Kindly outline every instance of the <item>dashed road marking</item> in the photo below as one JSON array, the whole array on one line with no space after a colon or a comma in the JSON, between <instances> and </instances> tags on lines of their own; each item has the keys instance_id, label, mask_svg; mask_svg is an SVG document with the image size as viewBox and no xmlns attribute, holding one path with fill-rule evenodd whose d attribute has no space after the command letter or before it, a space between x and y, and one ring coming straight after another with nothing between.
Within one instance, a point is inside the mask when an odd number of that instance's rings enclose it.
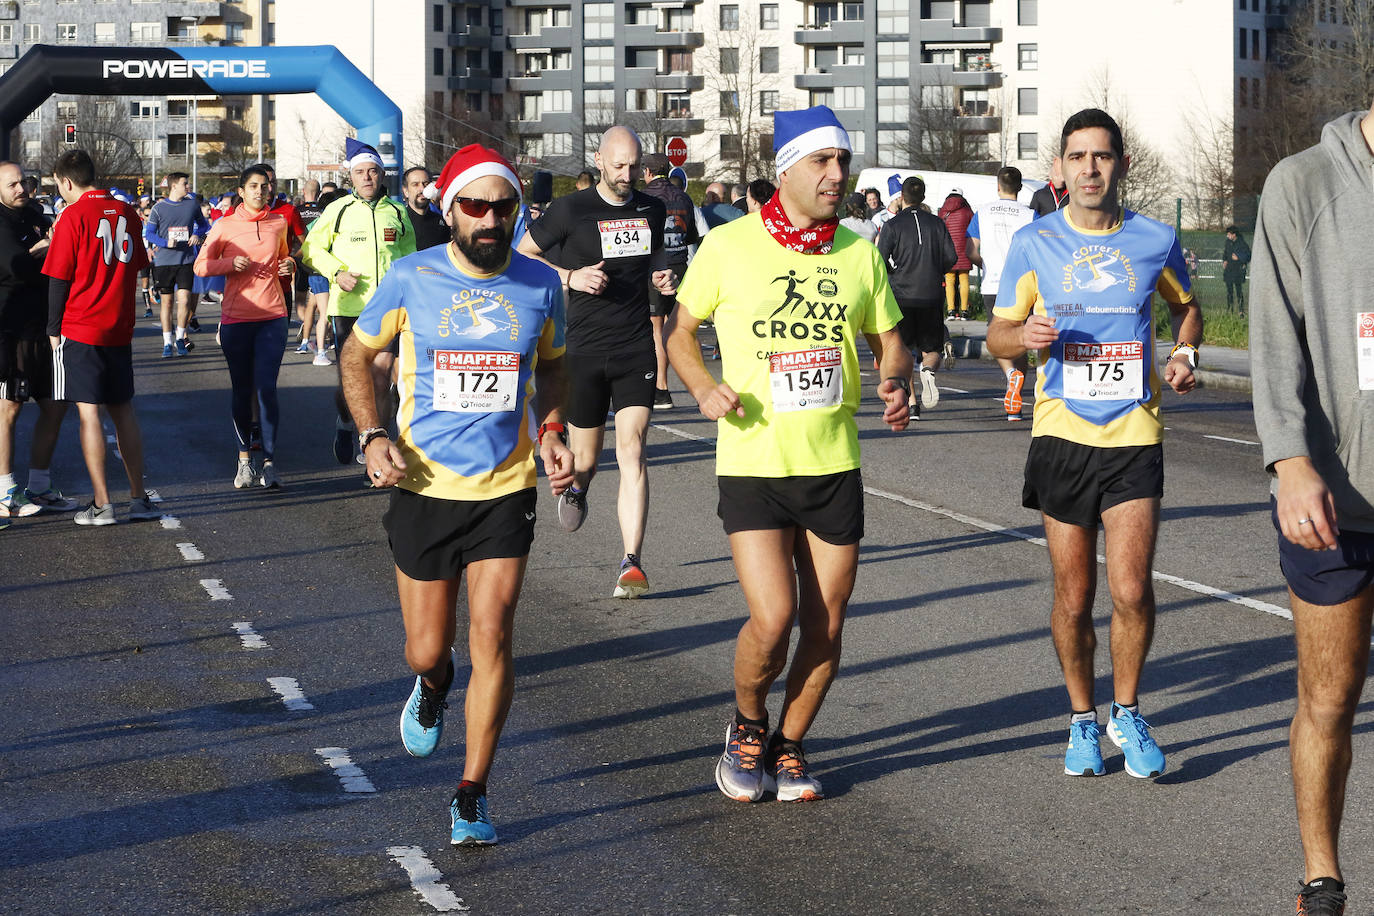
<instances>
[{"instance_id":1,"label":"dashed road marking","mask_svg":"<svg viewBox=\"0 0 1374 916\"><path fill-rule=\"evenodd\" d=\"M168 515L163 515L159 520L163 529L181 529L181 521L174 516Z\"/></svg>"},{"instance_id":2,"label":"dashed road marking","mask_svg":"<svg viewBox=\"0 0 1374 916\"><path fill-rule=\"evenodd\" d=\"M662 431L674 436L691 441L712 441L711 438L680 430L670 426L656 424L652 424L654 428Z\"/></svg>"},{"instance_id":3,"label":"dashed road marking","mask_svg":"<svg viewBox=\"0 0 1374 916\"><path fill-rule=\"evenodd\" d=\"M266 680L273 690L279 694L287 710L311 710L315 708L305 697L296 679L288 677L270 677Z\"/></svg>"},{"instance_id":4,"label":"dashed road marking","mask_svg":"<svg viewBox=\"0 0 1374 916\"><path fill-rule=\"evenodd\" d=\"M416 846L390 846L387 851L391 858L407 872L413 889L425 902L439 912L467 912L471 909L445 884L441 883L442 875L425 854L421 848Z\"/></svg>"},{"instance_id":5,"label":"dashed road marking","mask_svg":"<svg viewBox=\"0 0 1374 916\"><path fill-rule=\"evenodd\" d=\"M339 778L345 793L375 793L376 789L370 780L357 765L353 763L347 749L338 747L315 748L317 753Z\"/></svg>"},{"instance_id":6,"label":"dashed road marking","mask_svg":"<svg viewBox=\"0 0 1374 916\"><path fill-rule=\"evenodd\" d=\"M232 600L233 597L223 585L221 580L217 579L201 579L200 583L206 590L211 600Z\"/></svg>"},{"instance_id":7,"label":"dashed road marking","mask_svg":"<svg viewBox=\"0 0 1374 916\"><path fill-rule=\"evenodd\" d=\"M1260 442L1214 435L1203 434L1203 438L1237 444L1253 446L1259 446Z\"/></svg>"},{"instance_id":8,"label":"dashed road marking","mask_svg":"<svg viewBox=\"0 0 1374 916\"><path fill-rule=\"evenodd\" d=\"M256 632L251 623L247 621L238 621L231 624L232 628L237 632L245 649L266 649L271 648L262 636Z\"/></svg>"},{"instance_id":9,"label":"dashed road marking","mask_svg":"<svg viewBox=\"0 0 1374 916\"><path fill-rule=\"evenodd\" d=\"M193 543L187 542L176 544L184 559L188 561L196 561L205 559L203 552L198 549Z\"/></svg>"}]
</instances>

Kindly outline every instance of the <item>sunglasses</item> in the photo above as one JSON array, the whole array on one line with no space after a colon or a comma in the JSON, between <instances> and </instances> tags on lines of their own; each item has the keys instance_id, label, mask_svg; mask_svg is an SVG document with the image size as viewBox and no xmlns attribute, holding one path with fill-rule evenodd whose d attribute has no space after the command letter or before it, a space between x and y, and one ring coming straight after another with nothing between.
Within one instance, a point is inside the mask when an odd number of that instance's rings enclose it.
<instances>
[{"instance_id":1,"label":"sunglasses","mask_svg":"<svg viewBox=\"0 0 1374 916\"><path fill-rule=\"evenodd\" d=\"M520 200L514 197L491 201L481 199L456 196L452 199L457 203L462 213L472 218L481 218L486 216L488 212L494 210L498 218L504 219L510 216L519 204Z\"/></svg>"}]
</instances>

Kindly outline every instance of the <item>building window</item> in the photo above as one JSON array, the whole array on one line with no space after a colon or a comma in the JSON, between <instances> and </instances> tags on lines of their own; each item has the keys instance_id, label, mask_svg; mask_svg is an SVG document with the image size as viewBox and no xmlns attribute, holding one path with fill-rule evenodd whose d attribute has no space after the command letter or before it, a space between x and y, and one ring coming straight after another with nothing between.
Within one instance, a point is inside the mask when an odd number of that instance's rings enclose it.
<instances>
[{"instance_id":1,"label":"building window","mask_svg":"<svg viewBox=\"0 0 1374 916\"><path fill-rule=\"evenodd\" d=\"M245 116L247 107L245 102L241 101L226 101L225 106L225 118L232 121L242 121Z\"/></svg>"},{"instance_id":2,"label":"building window","mask_svg":"<svg viewBox=\"0 0 1374 916\"><path fill-rule=\"evenodd\" d=\"M906 41L878 41L877 46L877 77L882 78L907 78L909 74L909 49L910 43Z\"/></svg>"},{"instance_id":3,"label":"building window","mask_svg":"<svg viewBox=\"0 0 1374 916\"><path fill-rule=\"evenodd\" d=\"M1238 78L1237 106L1242 108L1249 107L1248 98L1248 78L1242 76Z\"/></svg>"},{"instance_id":4,"label":"building window","mask_svg":"<svg viewBox=\"0 0 1374 916\"><path fill-rule=\"evenodd\" d=\"M56 116L58 120L69 121L74 120L77 116L77 102L73 100L60 100L56 102Z\"/></svg>"},{"instance_id":5,"label":"building window","mask_svg":"<svg viewBox=\"0 0 1374 916\"><path fill-rule=\"evenodd\" d=\"M1243 60L1247 59L1247 39L1248 31L1244 28L1238 29L1238 57Z\"/></svg>"},{"instance_id":6,"label":"building window","mask_svg":"<svg viewBox=\"0 0 1374 916\"><path fill-rule=\"evenodd\" d=\"M760 92L759 97L759 113L762 115L770 115L779 108L779 91L775 90L765 90Z\"/></svg>"},{"instance_id":7,"label":"building window","mask_svg":"<svg viewBox=\"0 0 1374 916\"><path fill-rule=\"evenodd\" d=\"M25 157L28 162L34 162L38 161L41 155L41 140L28 140L24 141Z\"/></svg>"},{"instance_id":8,"label":"building window","mask_svg":"<svg viewBox=\"0 0 1374 916\"><path fill-rule=\"evenodd\" d=\"M841 47L841 63L846 66L864 66L864 47L861 45L847 45Z\"/></svg>"},{"instance_id":9,"label":"building window","mask_svg":"<svg viewBox=\"0 0 1374 916\"><path fill-rule=\"evenodd\" d=\"M670 32L681 32L692 31L694 27L693 11L689 8L666 10L666 30Z\"/></svg>"},{"instance_id":10,"label":"building window","mask_svg":"<svg viewBox=\"0 0 1374 916\"><path fill-rule=\"evenodd\" d=\"M541 135L534 137L527 137L522 140L522 151L526 157L537 160L543 158L543 140Z\"/></svg>"},{"instance_id":11,"label":"building window","mask_svg":"<svg viewBox=\"0 0 1374 916\"><path fill-rule=\"evenodd\" d=\"M910 157L910 149L909 132L905 129L899 130L879 130L877 139L878 145L877 153L879 162L898 163L907 161Z\"/></svg>"},{"instance_id":12,"label":"building window","mask_svg":"<svg viewBox=\"0 0 1374 916\"><path fill-rule=\"evenodd\" d=\"M738 53L738 49L731 47L724 47L719 49L720 58L719 67L719 72L723 74L736 74L739 72Z\"/></svg>"},{"instance_id":13,"label":"building window","mask_svg":"<svg viewBox=\"0 0 1374 916\"><path fill-rule=\"evenodd\" d=\"M98 117L105 120L109 120L117 117L117 106L115 102L111 100L102 100L97 102L96 107L96 112Z\"/></svg>"},{"instance_id":14,"label":"building window","mask_svg":"<svg viewBox=\"0 0 1374 916\"><path fill-rule=\"evenodd\" d=\"M899 123L907 122L909 118L910 86L877 86L878 122Z\"/></svg>"},{"instance_id":15,"label":"building window","mask_svg":"<svg viewBox=\"0 0 1374 916\"><path fill-rule=\"evenodd\" d=\"M615 123L616 117L614 95L614 90L610 89L584 90L584 116L588 125L602 125L609 126Z\"/></svg>"},{"instance_id":16,"label":"building window","mask_svg":"<svg viewBox=\"0 0 1374 916\"><path fill-rule=\"evenodd\" d=\"M610 46L584 48L584 81L588 83L608 83L614 81L615 66L613 57L614 48Z\"/></svg>"},{"instance_id":17,"label":"building window","mask_svg":"<svg viewBox=\"0 0 1374 916\"><path fill-rule=\"evenodd\" d=\"M660 94L658 100L659 104L658 111L659 117L672 118L692 118L691 105L691 93L681 92Z\"/></svg>"},{"instance_id":18,"label":"building window","mask_svg":"<svg viewBox=\"0 0 1374 916\"><path fill-rule=\"evenodd\" d=\"M191 110L190 101L184 100L168 100L168 114L169 118L189 118Z\"/></svg>"},{"instance_id":19,"label":"building window","mask_svg":"<svg viewBox=\"0 0 1374 916\"><path fill-rule=\"evenodd\" d=\"M810 96L809 107L823 106L834 108L834 89L822 89L820 90L812 90Z\"/></svg>"},{"instance_id":20,"label":"building window","mask_svg":"<svg viewBox=\"0 0 1374 916\"><path fill-rule=\"evenodd\" d=\"M75 44L77 40L78 29L76 24L57 24L57 40L59 44Z\"/></svg>"},{"instance_id":21,"label":"building window","mask_svg":"<svg viewBox=\"0 0 1374 916\"><path fill-rule=\"evenodd\" d=\"M244 39L244 32L245 28L243 22L225 22L225 40L235 42L242 42ZM194 34L188 37L194 38Z\"/></svg>"},{"instance_id":22,"label":"building window","mask_svg":"<svg viewBox=\"0 0 1374 916\"><path fill-rule=\"evenodd\" d=\"M151 101L143 101L135 100L130 102L130 118L134 120L154 120L159 118L161 113L161 108L158 103Z\"/></svg>"},{"instance_id":23,"label":"building window","mask_svg":"<svg viewBox=\"0 0 1374 916\"><path fill-rule=\"evenodd\" d=\"M780 57L779 48L775 47L763 47L759 49L759 73L778 73L780 66Z\"/></svg>"},{"instance_id":24,"label":"building window","mask_svg":"<svg viewBox=\"0 0 1374 916\"><path fill-rule=\"evenodd\" d=\"M739 135L735 134L722 134L720 137L720 158L726 160L736 160L742 157L743 153L741 139Z\"/></svg>"},{"instance_id":25,"label":"building window","mask_svg":"<svg viewBox=\"0 0 1374 916\"><path fill-rule=\"evenodd\" d=\"M646 111L650 110L650 92L647 90L641 90L631 89L626 91L625 106L625 111Z\"/></svg>"},{"instance_id":26,"label":"building window","mask_svg":"<svg viewBox=\"0 0 1374 916\"><path fill-rule=\"evenodd\" d=\"M739 30L739 6L736 4L724 4L720 6L720 31L735 31Z\"/></svg>"},{"instance_id":27,"label":"building window","mask_svg":"<svg viewBox=\"0 0 1374 916\"><path fill-rule=\"evenodd\" d=\"M674 49L667 52L667 73L692 73L693 57L691 50Z\"/></svg>"},{"instance_id":28,"label":"building window","mask_svg":"<svg viewBox=\"0 0 1374 916\"><path fill-rule=\"evenodd\" d=\"M719 96L719 107L720 117L727 118L739 115L738 96L738 92L732 91L720 91Z\"/></svg>"},{"instance_id":29,"label":"building window","mask_svg":"<svg viewBox=\"0 0 1374 916\"><path fill-rule=\"evenodd\" d=\"M1018 24L1024 26L1033 26L1038 25L1038 0L1018 0Z\"/></svg>"},{"instance_id":30,"label":"building window","mask_svg":"<svg viewBox=\"0 0 1374 916\"><path fill-rule=\"evenodd\" d=\"M440 76L444 75L444 53L442 48L435 48L431 50L433 55L432 68L433 75Z\"/></svg>"},{"instance_id":31,"label":"building window","mask_svg":"<svg viewBox=\"0 0 1374 916\"><path fill-rule=\"evenodd\" d=\"M1018 69L1027 71L1032 70L1038 70L1038 44L1018 44Z\"/></svg>"},{"instance_id":32,"label":"building window","mask_svg":"<svg viewBox=\"0 0 1374 916\"><path fill-rule=\"evenodd\" d=\"M842 18L847 21L861 21L863 17L865 3L861 2L847 2L843 4Z\"/></svg>"},{"instance_id":33,"label":"building window","mask_svg":"<svg viewBox=\"0 0 1374 916\"><path fill-rule=\"evenodd\" d=\"M130 26L131 34L131 40L136 43L150 43L161 42L163 33L161 22L132 22Z\"/></svg>"},{"instance_id":34,"label":"building window","mask_svg":"<svg viewBox=\"0 0 1374 916\"><path fill-rule=\"evenodd\" d=\"M864 106L864 88L860 86L841 86L834 89L834 108L847 110L861 110Z\"/></svg>"},{"instance_id":35,"label":"building window","mask_svg":"<svg viewBox=\"0 0 1374 916\"><path fill-rule=\"evenodd\" d=\"M813 66L817 71L827 72L829 68L837 65L839 60L839 48L835 46L823 46L814 48L813 57Z\"/></svg>"},{"instance_id":36,"label":"building window","mask_svg":"<svg viewBox=\"0 0 1374 916\"><path fill-rule=\"evenodd\" d=\"M568 156L572 154L572 135L567 133L559 134L543 134L544 154L552 156Z\"/></svg>"},{"instance_id":37,"label":"building window","mask_svg":"<svg viewBox=\"0 0 1374 916\"><path fill-rule=\"evenodd\" d=\"M444 4L433 4L432 9L432 14L433 22L432 29L436 32L444 32Z\"/></svg>"},{"instance_id":38,"label":"building window","mask_svg":"<svg viewBox=\"0 0 1374 916\"><path fill-rule=\"evenodd\" d=\"M864 131L848 131L851 145L851 152L855 155L861 155L865 152L864 143Z\"/></svg>"},{"instance_id":39,"label":"building window","mask_svg":"<svg viewBox=\"0 0 1374 916\"><path fill-rule=\"evenodd\" d=\"M114 23L110 22L96 22L94 28L95 43L100 44L113 44L116 40L116 28Z\"/></svg>"},{"instance_id":40,"label":"building window","mask_svg":"<svg viewBox=\"0 0 1374 916\"><path fill-rule=\"evenodd\" d=\"M8 44L13 42L13 25L9 23L0 23L0 43Z\"/></svg>"},{"instance_id":41,"label":"building window","mask_svg":"<svg viewBox=\"0 0 1374 916\"><path fill-rule=\"evenodd\" d=\"M908 0L878 0L877 30L879 34L910 34L909 15L910 5Z\"/></svg>"},{"instance_id":42,"label":"building window","mask_svg":"<svg viewBox=\"0 0 1374 916\"><path fill-rule=\"evenodd\" d=\"M993 110L989 102L987 89L963 89L960 94L960 110L958 114L962 116L989 116Z\"/></svg>"},{"instance_id":43,"label":"building window","mask_svg":"<svg viewBox=\"0 0 1374 916\"><path fill-rule=\"evenodd\" d=\"M611 3L587 3L583 4L584 34L584 39L608 39L614 37L614 13L615 5Z\"/></svg>"},{"instance_id":44,"label":"building window","mask_svg":"<svg viewBox=\"0 0 1374 916\"><path fill-rule=\"evenodd\" d=\"M546 90L543 94L543 110L550 112L571 112L571 90Z\"/></svg>"},{"instance_id":45,"label":"building window","mask_svg":"<svg viewBox=\"0 0 1374 916\"><path fill-rule=\"evenodd\" d=\"M1258 30L1251 30L1251 39L1252 59L1258 60L1262 60L1264 55L1261 50L1260 33Z\"/></svg>"},{"instance_id":46,"label":"building window","mask_svg":"<svg viewBox=\"0 0 1374 916\"><path fill-rule=\"evenodd\" d=\"M1038 134L1033 132L1024 132L1018 134L1018 158L1022 160L1033 160L1037 158L1038 150Z\"/></svg>"},{"instance_id":47,"label":"building window","mask_svg":"<svg viewBox=\"0 0 1374 916\"><path fill-rule=\"evenodd\" d=\"M1024 116L1038 114L1038 89L1034 88L1022 88L1018 90L1018 114Z\"/></svg>"},{"instance_id":48,"label":"building window","mask_svg":"<svg viewBox=\"0 0 1374 916\"><path fill-rule=\"evenodd\" d=\"M522 94L519 121L532 121L539 120L542 115L542 95L538 93Z\"/></svg>"},{"instance_id":49,"label":"building window","mask_svg":"<svg viewBox=\"0 0 1374 916\"><path fill-rule=\"evenodd\" d=\"M779 5L775 3L765 3L760 5L760 29L767 30L775 30L780 28L779 19Z\"/></svg>"},{"instance_id":50,"label":"building window","mask_svg":"<svg viewBox=\"0 0 1374 916\"><path fill-rule=\"evenodd\" d=\"M36 43L41 41L41 23L25 23L23 28L24 40L27 43Z\"/></svg>"}]
</instances>

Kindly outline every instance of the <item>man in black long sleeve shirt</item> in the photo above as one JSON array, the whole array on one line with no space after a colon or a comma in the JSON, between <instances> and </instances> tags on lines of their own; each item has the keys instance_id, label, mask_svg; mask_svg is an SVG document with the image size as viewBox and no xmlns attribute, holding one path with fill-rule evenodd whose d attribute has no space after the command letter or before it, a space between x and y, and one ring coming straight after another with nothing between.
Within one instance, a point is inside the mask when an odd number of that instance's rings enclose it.
<instances>
[{"instance_id":1,"label":"man in black long sleeve shirt","mask_svg":"<svg viewBox=\"0 0 1374 916\"><path fill-rule=\"evenodd\" d=\"M76 504L50 485L49 468L67 403L53 400L52 351L46 332L48 283L41 270L48 243L46 218L32 206L20 166L11 162L0 162L0 527L8 527L10 517L30 516L45 508L55 511L75 510ZM12 470L16 425L22 404L32 397L40 409L31 444L29 486L19 487Z\"/></svg>"},{"instance_id":2,"label":"man in black long sleeve shirt","mask_svg":"<svg viewBox=\"0 0 1374 916\"><path fill-rule=\"evenodd\" d=\"M914 373L909 391L909 419L919 420L921 407L932 408L938 403L939 395L935 380L944 344L945 328L942 318L944 275L958 259L953 241L942 219L920 208L925 196L924 180L913 176L903 181L901 193L904 208L884 224L877 238L877 247L888 269L889 281L902 315L898 329L904 346L914 350L920 357L920 398L918 402Z\"/></svg>"}]
</instances>

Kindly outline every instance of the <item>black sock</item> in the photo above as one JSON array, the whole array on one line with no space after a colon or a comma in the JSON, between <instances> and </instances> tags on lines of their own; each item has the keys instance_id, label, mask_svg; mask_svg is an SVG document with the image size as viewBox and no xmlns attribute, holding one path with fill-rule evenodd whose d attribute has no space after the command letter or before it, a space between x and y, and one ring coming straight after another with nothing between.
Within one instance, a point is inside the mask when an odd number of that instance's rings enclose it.
<instances>
[{"instance_id":1,"label":"black sock","mask_svg":"<svg viewBox=\"0 0 1374 916\"><path fill-rule=\"evenodd\" d=\"M756 727L767 733L769 722L767 714L761 719L751 719L746 717L737 707L734 720L737 725L748 725Z\"/></svg>"},{"instance_id":2,"label":"black sock","mask_svg":"<svg viewBox=\"0 0 1374 916\"><path fill-rule=\"evenodd\" d=\"M1323 877L1307 882L1304 886L1304 888L1324 887L1332 889L1339 893L1343 893L1345 888L1344 883L1331 877Z\"/></svg>"},{"instance_id":3,"label":"black sock","mask_svg":"<svg viewBox=\"0 0 1374 916\"><path fill-rule=\"evenodd\" d=\"M460 782L457 792L461 793L466 790L474 794L481 795L486 795L486 786L485 782L477 782L465 779Z\"/></svg>"},{"instance_id":4,"label":"black sock","mask_svg":"<svg viewBox=\"0 0 1374 916\"><path fill-rule=\"evenodd\" d=\"M448 662L446 679L442 685L437 687L431 687L422 679L421 681L423 689L441 695L446 695L452 685L455 674L455 672L451 656Z\"/></svg>"}]
</instances>

